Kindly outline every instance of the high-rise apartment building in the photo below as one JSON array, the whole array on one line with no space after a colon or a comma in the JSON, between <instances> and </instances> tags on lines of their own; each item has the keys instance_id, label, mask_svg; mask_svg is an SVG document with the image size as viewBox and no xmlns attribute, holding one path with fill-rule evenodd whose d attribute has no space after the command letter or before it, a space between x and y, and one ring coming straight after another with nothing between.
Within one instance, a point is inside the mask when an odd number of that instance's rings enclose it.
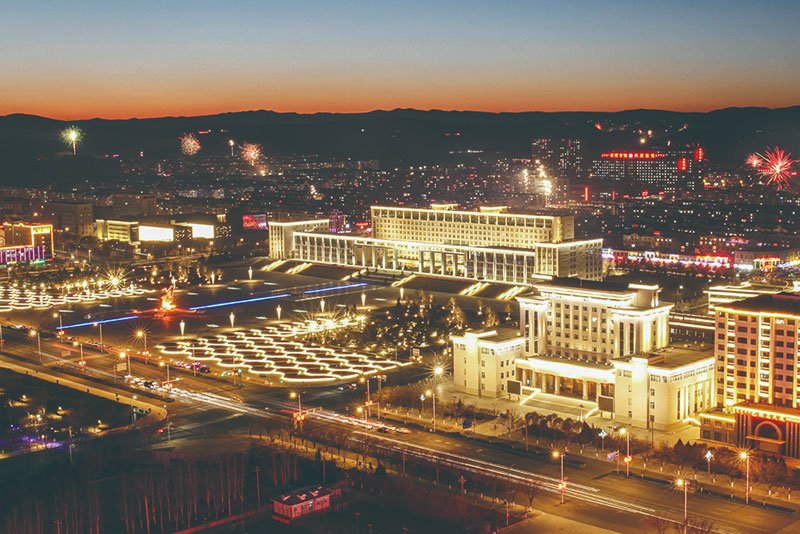
<instances>
[{"instance_id":1,"label":"high-rise apartment building","mask_svg":"<svg viewBox=\"0 0 800 534\"><path fill-rule=\"evenodd\" d=\"M616 193L674 194L686 191L695 191L703 188L701 172L704 153L701 147L659 151L618 151L604 153L592 162L591 180L611 188Z\"/></svg>"},{"instance_id":2,"label":"high-rise apartment building","mask_svg":"<svg viewBox=\"0 0 800 534\"><path fill-rule=\"evenodd\" d=\"M800 382L797 370L798 356L798 334L800 330L800 294L792 293L763 294L735 302L716 306L715 351L717 366L716 398L719 406L732 406L741 402L755 402L797 408L800 400Z\"/></svg>"},{"instance_id":3,"label":"high-rise apartment building","mask_svg":"<svg viewBox=\"0 0 800 534\"><path fill-rule=\"evenodd\" d=\"M723 303L715 306L715 388L717 409L700 415L701 437L705 440L800 459L800 388L798 338L800 334L800 293L762 294L734 302Z\"/></svg>"},{"instance_id":4,"label":"high-rise apartment building","mask_svg":"<svg viewBox=\"0 0 800 534\"><path fill-rule=\"evenodd\" d=\"M557 178L575 179L582 178L583 168L583 161L582 144L580 139L539 138L533 141L531 147L532 160L539 160L546 168L549 174L553 175Z\"/></svg>"}]
</instances>

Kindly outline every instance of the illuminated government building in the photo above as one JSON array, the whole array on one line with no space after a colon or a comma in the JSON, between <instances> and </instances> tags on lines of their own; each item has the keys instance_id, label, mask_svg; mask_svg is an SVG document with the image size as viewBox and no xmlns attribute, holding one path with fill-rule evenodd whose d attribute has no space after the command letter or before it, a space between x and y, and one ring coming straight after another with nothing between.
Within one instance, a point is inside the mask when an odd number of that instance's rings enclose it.
<instances>
[{"instance_id":1,"label":"illuminated government building","mask_svg":"<svg viewBox=\"0 0 800 534\"><path fill-rule=\"evenodd\" d=\"M574 221L572 216L537 215L508 213L505 208L483 208L479 211L461 211L452 203L428 208L372 207L373 236L341 235L317 232L293 231L291 250L283 250L284 257L310 262L398 271L408 271L420 274L515 284L532 284L554 276L599 280L602 274L601 239L574 241Z\"/></svg>"},{"instance_id":2,"label":"illuminated government building","mask_svg":"<svg viewBox=\"0 0 800 534\"><path fill-rule=\"evenodd\" d=\"M550 282L535 284L531 294L517 297L520 307L520 330L514 335L504 329L492 329L452 336L453 350L454 387L458 391L492 397L511 395L528 396L542 392L587 400L586 411L599 411L612 417L617 421L641 428L671 429L713 406L714 356L707 346L692 344L669 345L669 314L673 304L660 302L658 286L630 284L626 285L567 279L556 279Z\"/></svg>"}]
</instances>

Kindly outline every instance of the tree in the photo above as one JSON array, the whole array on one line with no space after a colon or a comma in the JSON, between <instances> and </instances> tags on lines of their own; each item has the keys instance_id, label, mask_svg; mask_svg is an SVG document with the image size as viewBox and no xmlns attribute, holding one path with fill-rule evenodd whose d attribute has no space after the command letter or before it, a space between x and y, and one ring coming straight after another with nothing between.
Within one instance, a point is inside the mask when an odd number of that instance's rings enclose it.
<instances>
[{"instance_id":1,"label":"tree","mask_svg":"<svg viewBox=\"0 0 800 534\"><path fill-rule=\"evenodd\" d=\"M506 321L511 321L512 315L512 307L510 303L507 303L505 307Z\"/></svg>"},{"instance_id":2,"label":"tree","mask_svg":"<svg viewBox=\"0 0 800 534\"><path fill-rule=\"evenodd\" d=\"M525 495L529 502L529 510L532 509L532 504L535 497L539 492L542 488L542 483L538 480L531 480L525 488Z\"/></svg>"},{"instance_id":3,"label":"tree","mask_svg":"<svg viewBox=\"0 0 800 534\"><path fill-rule=\"evenodd\" d=\"M461 331L465 328L467 323L465 314L463 310L459 305L454 297L451 297L448 307L449 309L449 313L445 321L449 328L455 331Z\"/></svg>"},{"instance_id":4,"label":"tree","mask_svg":"<svg viewBox=\"0 0 800 534\"><path fill-rule=\"evenodd\" d=\"M483 323L484 328L490 328L499 324L499 318L495 310L491 307L487 305Z\"/></svg>"},{"instance_id":5,"label":"tree","mask_svg":"<svg viewBox=\"0 0 800 534\"><path fill-rule=\"evenodd\" d=\"M646 526L653 528L656 534L665 534L671 522L665 517L656 515L648 517L645 521Z\"/></svg>"},{"instance_id":6,"label":"tree","mask_svg":"<svg viewBox=\"0 0 800 534\"><path fill-rule=\"evenodd\" d=\"M687 523L686 534L711 534L714 530L714 525L710 521L700 518L690 518Z\"/></svg>"}]
</instances>

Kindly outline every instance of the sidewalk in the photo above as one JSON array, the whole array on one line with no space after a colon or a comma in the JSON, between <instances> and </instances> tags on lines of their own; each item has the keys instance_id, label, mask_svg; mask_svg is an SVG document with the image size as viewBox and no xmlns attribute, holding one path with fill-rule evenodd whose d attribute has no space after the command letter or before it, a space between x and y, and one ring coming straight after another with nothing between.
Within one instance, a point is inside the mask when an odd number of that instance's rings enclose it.
<instances>
[{"instance_id":1,"label":"sidewalk","mask_svg":"<svg viewBox=\"0 0 800 534\"><path fill-rule=\"evenodd\" d=\"M677 466L671 464L661 465L660 461L653 459L646 463L641 455L633 455L631 466L631 476L640 477L644 475L668 480L680 478L687 478L701 484L705 488L727 496L732 494L737 497L743 497L745 492L745 481L741 478L734 479L732 487L728 476L716 476L713 472L709 475L706 470L689 468L685 468L681 471ZM511 443L524 444L524 434L518 429L509 435L507 427L496 419L485 421L467 430L463 429L459 420L437 416L436 425L437 432L457 432L466 435L474 434L476 437L499 438ZM767 485L752 482L751 501L758 503L770 502L796 508L798 498L785 488L773 488L771 494ZM421 417L419 410L398 408L384 411L384 416L418 425L424 428L432 429L431 412L425 412ZM610 472L615 471L617 467L616 461L607 461L607 454L612 451L607 444L602 451L591 445L581 447L573 444L567 454L597 460L607 464ZM492 409L492 403L496 403L494 409L514 403L518 414L533 410L507 399L485 399L475 398L477 406ZM661 433L661 438L656 440L657 445L660 440L674 444L681 432L687 434L697 430L695 426L670 433ZM541 436L529 436L530 446L549 449L554 446L552 439ZM591 417L589 422L599 427L614 426L610 420ZM640 437L649 441L649 431ZM625 466L620 462L620 472L624 474ZM578 399L565 399L572 402ZM619 452L624 456L625 450ZM633 432L639 437L639 432ZM689 441L696 441L695 437Z\"/></svg>"}]
</instances>

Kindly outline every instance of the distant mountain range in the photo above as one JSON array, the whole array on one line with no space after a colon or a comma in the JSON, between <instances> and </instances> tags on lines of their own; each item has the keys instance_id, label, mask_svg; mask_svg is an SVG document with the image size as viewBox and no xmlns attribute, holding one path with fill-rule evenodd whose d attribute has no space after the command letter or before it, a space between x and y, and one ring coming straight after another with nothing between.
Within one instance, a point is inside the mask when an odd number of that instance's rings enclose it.
<instances>
[{"instance_id":1,"label":"distant mountain range","mask_svg":"<svg viewBox=\"0 0 800 534\"><path fill-rule=\"evenodd\" d=\"M796 154L800 151L800 105L786 108L727 108L705 113L688 113L654 110L633 110L617 112L537 112L503 113L401 109L348 114L322 113L306 114L248 111L205 116L118 120L96 119L66 122L32 115L14 114L0 117L0 184L48 182L106 178L117 166L107 164L106 155L118 154L126 158L143 153L147 159L179 156L179 136L194 131L203 146L201 154L224 154L229 152L228 140L261 143L265 154L317 154L336 158L377 159L382 166L413 165L448 161L454 152L473 150L517 156L529 156L531 140L541 137L576 137L584 139L588 159L600 150L663 146L668 140L675 144L701 142L710 161L731 164L744 160L749 153L777 145ZM68 125L76 125L84 131L78 157L73 159L58 134ZM644 145L639 144L639 130L653 130L654 138Z\"/></svg>"}]
</instances>

